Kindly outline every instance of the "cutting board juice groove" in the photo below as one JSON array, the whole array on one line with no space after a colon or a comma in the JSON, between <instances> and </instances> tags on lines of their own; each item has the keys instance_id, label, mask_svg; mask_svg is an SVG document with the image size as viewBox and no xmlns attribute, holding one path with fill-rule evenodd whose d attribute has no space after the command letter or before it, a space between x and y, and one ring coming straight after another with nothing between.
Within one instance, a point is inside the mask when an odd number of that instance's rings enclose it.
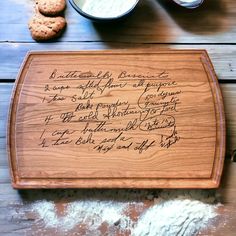
<instances>
[{"instance_id":1,"label":"cutting board juice groove","mask_svg":"<svg viewBox=\"0 0 236 236\"><path fill-rule=\"evenodd\" d=\"M163 50L159 51L141 50L112 50L106 51L58 52L30 52L26 57L18 77L13 94L9 118L8 133L8 148L13 187L21 189L28 188L215 188L219 186L223 166L225 151L225 123L222 97L214 70L206 51L202 50Z\"/></svg>"}]
</instances>

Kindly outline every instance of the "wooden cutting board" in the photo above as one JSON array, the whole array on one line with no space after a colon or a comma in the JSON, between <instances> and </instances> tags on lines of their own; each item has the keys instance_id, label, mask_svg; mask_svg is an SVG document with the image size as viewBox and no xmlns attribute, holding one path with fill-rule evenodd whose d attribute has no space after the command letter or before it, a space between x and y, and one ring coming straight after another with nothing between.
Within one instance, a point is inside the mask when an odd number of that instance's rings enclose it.
<instances>
[{"instance_id":1,"label":"wooden cutting board","mask_svg":"<svg viewBox=\"0 0 236 236\"><path fill-rule=\"evenodd\" d=\"M59 52L30 52L27 56L17 79L12 99L8 128L8 141L9 159L12 176L13 188L150 188L215 188L219 186L223 166L225 151L225 120L221 93L214 70L206 51L202 50L162 50L158 51L144 50L113 50L107 51Z\"/></svg>"}]
</instances>

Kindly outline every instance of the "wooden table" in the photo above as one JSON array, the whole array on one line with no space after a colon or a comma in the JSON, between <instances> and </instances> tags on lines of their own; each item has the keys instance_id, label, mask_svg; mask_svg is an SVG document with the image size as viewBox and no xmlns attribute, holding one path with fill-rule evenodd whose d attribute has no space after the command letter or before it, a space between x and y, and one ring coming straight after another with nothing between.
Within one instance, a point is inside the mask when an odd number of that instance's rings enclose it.
<instances>
[{"instance_id":1,"label":"wooden table","mask_svg":"<svg viewBox=\"0 0 236 236\"><path fill-rule=\"evenodd\" d=\"M78 50L128 48L165 48L186 49L191 48L208 50L218 76L224 98L227 126L227 155L225 163L224 174L221 186L217 191L220 195L223 205L218 223L214 229L206 230L205 235L234 235L236 231L236 180L236 165L230 158L235 159L236 149L236 26L236 2L232 0L206 0L203 6L195 10L189 10L181 8L167 0L142 0L133 14L129 18L122 22L106 25L93 23L77 14L68 3L65 15L68 23L68 27L62 37L55 41L44 43L36 43L31 37L27 27L28 20L33 13L33 1L27 0L9 0L0 2L1 13L0 18L1 31L0 36L0 136L0 235L25 235L26 229L29 235L33 235L34 219L22 217L15 219L10 213L16 209L17 204L27 201L29 195L36 193L35 191L16 191L11 188L6 149L6 138L7 116L11 93L18 70L27 51L32 50ZM45 191L37 191L36 199L43 199ZM58 197L65 191L57 190ZM47 197L51 192L47 190Z\"/></svg>"}]
</instances>

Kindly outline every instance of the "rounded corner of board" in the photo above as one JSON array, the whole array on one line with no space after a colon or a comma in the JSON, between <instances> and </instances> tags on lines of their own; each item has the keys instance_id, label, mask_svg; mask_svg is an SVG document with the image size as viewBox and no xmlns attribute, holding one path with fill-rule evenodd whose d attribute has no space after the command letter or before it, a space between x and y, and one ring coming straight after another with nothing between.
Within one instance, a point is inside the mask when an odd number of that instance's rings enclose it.
<instances>
[{"instance_id":1,"label":"rounded corner of board","mask_svg":"<svg viewBox=\"0 0 236 236\"><path fill-rule=\"evenodd\" d=\"M23 189L22 185L15 181L12 181L11 186L12 184L13 189L14 189L18 190Z\"/></svg>"},{"instance_id":2,"label":"rounded corner of board","mask_svg":"<svg viewBox=\"0 0 236 236\"><path fill-rule=\"evenodd\" d=\"M210 85L210 90L208 87L207 90L209 92L209 96L213 95L214 99L215 113L213 108L212 107L212 112L216 116L217 134L216 140L218 140L217 144L219 147L215 153L214 158L217 160L213 166L213 176L210 180L209 178L210 174L207 177L207 179L201 181L201 183L197 182L197 185L190 177L189 179L189 183L183 181L183 178L181 181L185 183L181 183L180 184L178 180L173 181L173 183L167 184L169 180L167 176L166 178L164 174L165 180L165 181L160 182L162 181L157 180L157 184L153 184L153 183L150 179L150 183L146 180L146 176L145 175L145 181L144 179L145 185L140 185L139 182L134 183L132 179L132 181L126 181L128 180L122 182L118 181L119 182L112 182L106 183L102 181L101 182L102 176L100 180L101 181L96 182L81 180L74 183L73 181L68 180L69 184L67 183L62 183L61 181L61 176L59 176L56 180L51 179L47 179L47 181L43 182L42 179L46 180L45 179L45 176L40 175L38 170L36 171L35 172L36 179L30 179L28 175L26 180L23 176L22 179L18 178L17 173L18 175L17 170L14 165L17 165L16 159L19 156L14 153L15 152L11 153L11 149L16 147L14 145L15 132L14 128L10 128L14 126L14 117L15 115L14 110L17 105L19 97L18 93L14 92L15 97L14 95L10 109L11 109L9 115L10 116L9 123L9 134L8 132L9 140L9 160L11 165L12 177L12 185L14 189L19 189L42 188L55 188L59 187L66 188L74 187L83 188L93 187L98 188L102 188L106 187L111 188L115 186L119 188L121 187L124 188L149 188L150 186L156 188L162 187L165 188L182 188L184 185L187 189L193 186L197 186L197 188L198 188L202 187L215 189L219 187L220 183L220 179L222 172L222 166L224 163L225 140L225 123L223 103L222 96L220 92L218 91L220 90L215 72L207 52L207 51L203 49L201 50L197 50L195 51L191 50L187 53L195 53L196 57L194 57L196 60L198 64L200 69L203 70L203 78L205 78L204 75L207 74L208 78L207 82L204 79L204 84ZM16 84L15 92L17 88L19 93L20 93L22 88L24 88L25 84L26 82L27 84L27 79L24 81L27 69L38 62L35 59L34 61L35 57L44 55L45 56L50 55L54 55L54 53L49 51L38 52L36 51L28 51L22 64L22 66L18 76L18 81L17 79ZM169 129L173 126L167 126L169 132L169 136L164 133L160 138L160 142L158 142L165 146L161 147L169 147L163 151L163 153L168 151L165 151L171 146L167 146L170 144L173 145L177 144L178 140L180 140L175 129ZM45 72L46 76L42 77L44 78L43 82L46 84L48 80L48 79L55 68L54 64L52 63L51 67L47 65L47 71ZM128 84L125 82L120 82L122 83L132 88L134 88L134 84L138 85L138 83L134 83L129 77ZM45 99L41 99L43 100L40 100L40 105L42 102L44 106L48 109L52 106L51 103L43 103ZM75 83L73 84L80 83L80 84L85 83L80 78L79 82L74 79L74 80L70 79L72 80L66 83ZM45 117L43 117L40 113L40 118L42 118L40 121L40 125L45 125ZM37 138L37 141L41 139L42 135L44 135L44 131L41 131L43 132L34 136ZM68 136L72 137L73 141L76 138L74 132L73 133L69 133ZM62 56L65 54L69 54L71 53L69 52L58 52L55 54L58 54ZM140 90L137 90L135 95L137 96L137 101L139 101L140 93L139 95ZM45 148L43 142L38 144L37 148ZM126 66L133 74L133 65L130 65L130 67ZM67 78L64 74L63 70L60 75L62 79L63 77ZM71 126L71 131L74 126L75 126L73 122L72 121L69 125ZM70 106L73 107L73 111L74 109L74 105L73 101L70 101ZM56 86L59 80L56 80L56 79L52 81ZM50 96L45 92L47 91L43 90L43 96ZM188 177L192 174L188 174L189 170L184 170L182 171L187 173ZM77 178L83 178L85 174L87 178L87 174L84 172L85 173ZM73 61L74 62L69 65L72 69L75 67L73 63L75 62ZM159 72L161 76L165 71L165 70L160 70ZM103 53L105 52L99 52L99 56L105 56ZM172 137L176 138L175 142L171 143ZM112 65L108 64L111 71L113 70L113 69ZM77 56L78 52L74 52L70 54L72 54L76 56ZM131 59L135 59L132 55L132 54L136 54L132 52L129 56L131 55ZM32 82L34 77L33 76L31 77L27 77L31 79L31 84ZM181 81L181 78L181 77L178 77L180 81L176 82L185 83ZM127 176L129 174L127 170L127 173L124 173L124 176ZM99 178L96 176L91 176L91 179L95 178ZM163 163L157 161L155 165ZM128 121L124 124L127 125L129 120L129 119L123 121ZM134 179L138 176L135 175L131 177ZM101 156L102 160L105 162L105 158ZM187 91L183 91L183 93L185 92L190 94L190 92L186 90ZM163 119L163 123L166 120L164 115ZM95 55L95 51L89 54ZM57 56L52 60L58 60ZM167 136L166 140L165 138L164 140L162 136ZM168 57L170 52L166 52L166 53ZM145 141L146 137L143 136L143 140ZM38 103L38 97L36 96L36 100ZM177 110L173 109L173 114L174 112L178 113L175 111ZM212 169L210 169L209 172L210 173L212 173ZM63 165L67 166L66 161ZM118 80L119 76L117 75L116 79ZM39 89L45 89L44 85L43 87ZM107 173L111 178L109 171ZM165 68L169 68L165 64ZM181 126L182 127L183 126L183 122L182 121ZM90 56L89 55L87 51L86 55ZM143 63L143 60L138 63ZM30 121L29 124L28 128L30 128ZM81 124L81 129L84 128ZM141 174L137 177L142 177ZM148 66L148 59L146 63ZM175 166L173 166L174 171L175 170ZM59 104L59 101L55 101L55 103L58 102ZM103 170L102 166L99 167ZM19 173L21 173L20 169L19 168ZM121 55L124 52L120 52ZM106 67L104 68L107 68L107 63L106 65L105 63ZM140 87L142 87L140 81ZM144 89L143 87L143 91L147 91ZM134 139L138 137L132 137ZM31 158L27 159L31 161ZM89 164L85 163L89 166L91 166ZM202 92L200 89L199 87L199 91ZM150 145L147 149L152 146ZM64 179L65 177L66 176L62 176ZM66 68L65 64L63 66ZM115 105L115 100L113 102ZM53 171L55 171L53 166ZM36 90L35 89L35 94L36 94ZM214 153L214 150L211 152ZM113 52L114 55L114 51L110 51ZM77 59L78 61L78 57L76 57ZM116 61L113 63L117 63ZM40 67L40 65L36 66ZM135 78L133 80L137 78L135 76ZM35 81L37 83L36 78ZM65 91L69 91L71 90L67 90ZM70 92L66 92L64 93L68 93ZM129 95L125 96L129 97ZM212 102L211 105L213 107ZM62 122L60 119L58 120ZM215 132L214 130L214 134L215 136ZM51 143L53 142L49 140ZM133 152L136 150L135 148ZM64 156L61 156L64 158L65 154ZM19 86L16 85L20 84ZM139 146L135 147L138 148ZM125 93L128 94L128 92ZM191 106L193 106L192 103ZM33 110L30 111L33 112ZM182 130L184 130L183 127ZM204 175L204 173L201 174ZM37 173L38 176L36 176ZM141 52L144 53L146 52ZM45 68L45 63L44 66ZM75 82L70 82L73 81ZM178 95L181 96L183 95ZM36 129L35 132L37 131ZM70 144L69 142L68 145ZM92 143L91 146L93 145ZM55 147L50 147L53 148ZM42 177L41 179L39 178ZM103 184L98 184L101 183Z\"/></svg>"},{"instance_id":3,"label":"rounded corner of board","mask_svg":"<svg viewBox=\"0 0 236 236\"><path fill-rule=\"evenodd\" d=\"M211 186L208 186L212 189L218 189L220 186L220 179L218 180L212 180L211 182Z\"/></svg>"}]
</instances>

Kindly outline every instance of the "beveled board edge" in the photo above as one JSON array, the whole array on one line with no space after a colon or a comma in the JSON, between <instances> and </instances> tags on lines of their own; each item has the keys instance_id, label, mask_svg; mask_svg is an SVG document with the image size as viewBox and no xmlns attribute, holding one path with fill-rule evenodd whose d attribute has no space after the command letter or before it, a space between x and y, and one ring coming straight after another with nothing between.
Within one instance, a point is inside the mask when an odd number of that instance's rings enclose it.
<instances>
[{"instance_id":1,"label":"beveled board edge","mask_svg":"<svg viewBox=\"0 0 236 236\"><path fill-rule=\"evenodd\" d=\"M214 167L212 173L212 181L214 181L216 185L216 187L219 187L220 183L221 176L222 176L224 160L226 151L226 134L225 115L223 102L223 98L222 94L218 81L213 65L208 54L206 50L204 50L204 57L201 58L202 64L209 70L205 70L208 75L208 79L213 81L210 85L212 89L212 93L214 100L217 125L216 144L216 149L215 153L216 156L214 162Z\"/></svg>"},{"instance_id":2,"label":"beveled board edge","mask_svg":"<svg viewBox=\"0 0 236 236\"><path fill-rule=\"evenodd\" d=\"M22 63L18 74L13 87L11 96L9 109L8 114L7 134L7 145L8 163L9 163L12 185L15 189L19 187L14 187L19 184L20 180L18 175L17 174L16 160L15 151L15 142L12 142L11 137L11 136L14 132L15 127L10 124L15 123L15 118L14 114L16 113L16 105L15 101L17 96L17 91L19 91L18 87L21 86L19 82L25 66L32 53L28 52L25 57Z\"/></svg>"},{"instance_id":3,"label":"beveled board edge","mask_svg":"<svg viewBox=\"0 0 236 236\"><path fill-rule=\"evenodd\" d=\"M119 50L69 51L32 51L28 52L22 64L13 89L12 94L8 117L7 140L7 149L13 188L18 189L54 188L144 188L173 188L177 189L182 188L206 188L210 189L219 187L221 175L222 175L225 152L226 135L225 122L225 116L221 91L218 82L213 66L206 50L197 50L187 49L183 50L167 49L162 49L153 51L150 49L141 49L137 50L131 49L130 50L123 49ZM207 74L211 88L214 101L217 126L215 158L211 178L201 179L151 179L129 179L125 178L101 179L94 178L86 179L66 179L62 178L38 179L23 179L19 178L16 164L17 160L15 154L15 127L10 124L15 124L15 115L19 96L18 92L23 83L22 78L27 71L23 70L25 66L30 64L31 55L44 54L88 54L157 54L160 53L197 53L201 54L200 59Z\"/></svg>"}]
</instances>

